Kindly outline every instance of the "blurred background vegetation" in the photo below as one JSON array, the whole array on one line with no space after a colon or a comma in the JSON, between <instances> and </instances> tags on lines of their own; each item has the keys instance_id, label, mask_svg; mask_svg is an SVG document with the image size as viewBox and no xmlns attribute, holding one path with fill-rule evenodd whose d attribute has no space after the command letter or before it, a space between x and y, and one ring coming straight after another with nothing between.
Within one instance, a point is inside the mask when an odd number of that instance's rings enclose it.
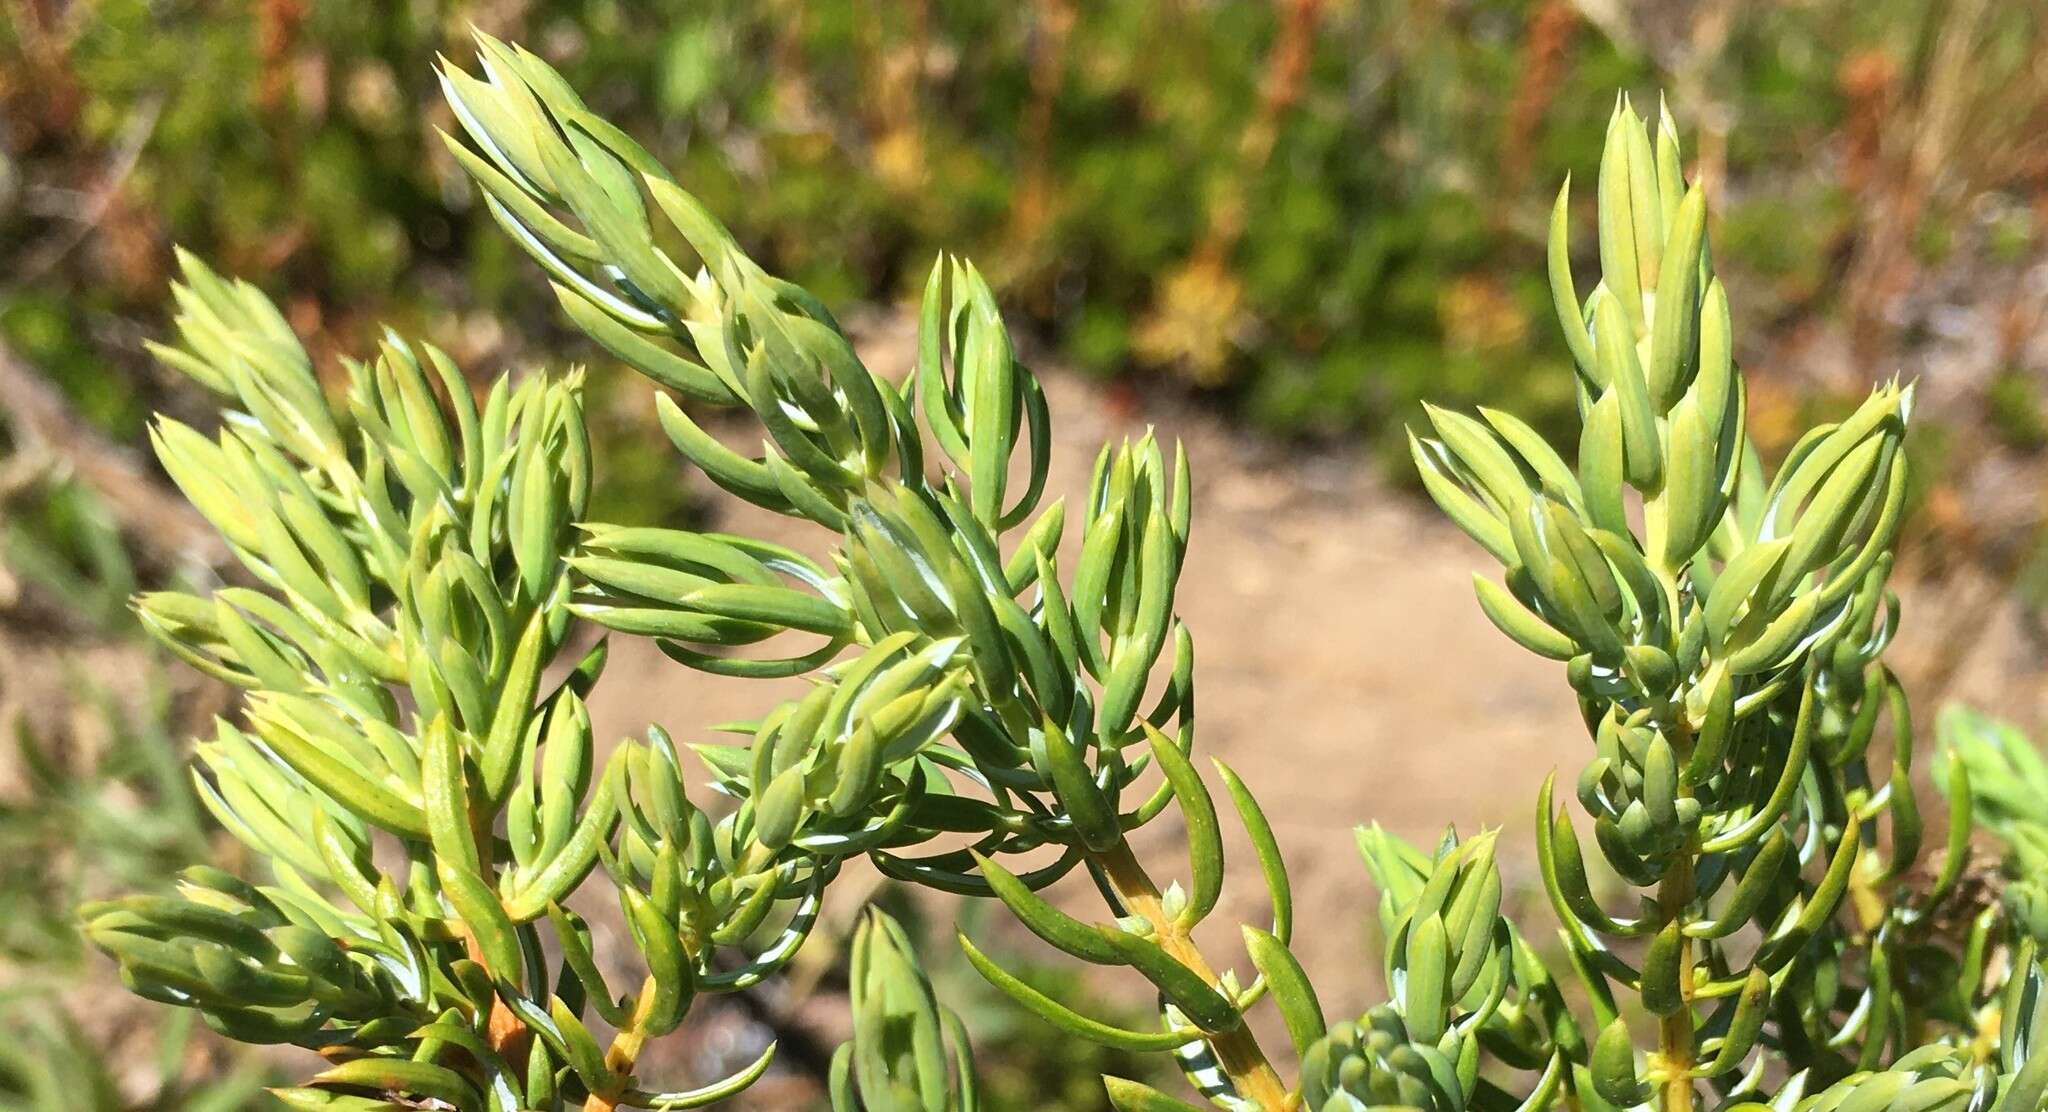
<instances>
[{"instance_id":1,"label":"blurred background vegetation","mask_svg":"<svg viewBox=\"0 0 2048 1112\"><path fill-rule=\"evenodd\" d=\"M393 0L0 0L0 699L21 721L0 774L0 1107L86 1107L44 1103L52 1063L92 1062L127 1021L61 1007L84 969L65 909L75 900L188 858L211 838L186 788L177 742L225 704L134 642L121 600L134 586L216 575L221 553L165 500L138 445L150 411L205 412L141 347L163 332L174 243L275 295L318 357L366 349L384 324L430 337L477 375L546 358L603 361L557 326L544 287L496 230L434 133L452 124L430 71L437 53L464 53L471 24L543 53L608 117L650 145L766 263L836 304L899 310L942 247L974 256L1045 364L1109 382L1105 405L1164 393L1225 414L1250 436L1346 447L1391 462L1421 399L1512 408L1554 434L1571 428L1569 378L1542 280L1542 228L1560 178L1593 165L1614 90L1669 96L1718 208L1713 234L1753 386L1752 425L1766 446L1894 372L1922 380L1919 570L1983 583L1947 619L1966 632L1988 606L2031 606L2048 588L2039 540L2048 403L2048 5L2036 0L1014 0L815 0ZM238 1106L262 1070L164 1029L145 1067L99 1070L90 1107ZM594 409L607 444L607 517L677 518L692 497L635 399ZM1029 1092L1029 1063L1004 1075Z\"/></svg>"}]
</instances>

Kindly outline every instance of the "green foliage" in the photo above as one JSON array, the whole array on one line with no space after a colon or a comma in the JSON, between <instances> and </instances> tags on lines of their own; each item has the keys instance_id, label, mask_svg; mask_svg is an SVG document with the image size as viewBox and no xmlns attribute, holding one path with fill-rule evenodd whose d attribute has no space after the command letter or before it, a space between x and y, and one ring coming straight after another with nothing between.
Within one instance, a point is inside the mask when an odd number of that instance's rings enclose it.
<instances>
[{"instance_id":1,"label":"green foliage","mask_svg":"<svg viewBox=\"0 0 2048 1112\"><path fill-rule=\"evenodd\" d=\"M271 1072L251 1054L227 1064L207 1063L207 1069L193 1070L190 1062L196 1035L190 1013L172 1013L156 1028L154 1046L146 1048L131 1038L120 1055L107 1055L100 1043L39 994L0 1000L0 1021L4 1021L7 1038L0 1042L0 1106L25 1112L61 1112L81 1108L106 1109L141 1108L190 1112L228 1112L255 1107L275 1108L263 1095L262 1086ZM133 1092L133 1075L139 1059L151 1058L156 1084L139 1096Z\"/></svg>"},{"instance_id":2,"label":"green foliage","mask_svg":"<svg viewBox=\"0 0 2048 1112\"><path fill-rule=\"evenodd\" d=\"M1723 161L1740 189L1720 244L1723 260L1762 278L1745 291L1766 319L1837 312L1833 261L1860 248L1857 206L1886 198L1835 173L1786 174L1816 148L1859 150L1881 132L1906 135L1952 19L1929 0L1751 7L1722 27L1711 11L1583 7L1554 0L1382 5L924 4L877 14L869 4L547 0L511 6L437 0L390 11L374 5L102 1L73 16L27 14L0 29L0 99L11 122L0 181L0 238L23 244L35 274L0 283L0 333L112 428L133 435L164 391L126 356L150 320L172 242L290 289L293 318L325 347L374 342L378 319L497 355L499 333L468 314L491 309L514 352L558 342L463 176L410 105L432 96L435 54L458 49L466 18L530 40L611 118L645 140L763 260L834 302L914 293L937 249L972 252L1007 305L1075 365L1104 374L1167 368L1229 391L1234 411L1281 432L1388 431L1415 415L1420 399L1511 407L1548 435L1569 431L1568 356L1544 320L1538 185L1590 160L1606 91L1679 76L1733 128ZM2041 43L2037 13L1991 4L1962 85L1937 99L1970 105L1923 148L1976 157L2030 118L2020 73ZM1997 178L1939 191L1927 234L1946 236ZM1888 82L1855 96L1846 76L1873 60Z\"/></svg>"},{"instance_id":3,"label":"green foliage","mask_svg":"<svg viewBox=\"0 0 2048 1112\"><path fill-rule=\"evenodd\" d=\"M139 895L84 908L89 933L141 995L190 1008L232 1038L315 1048L328 1068L280 1094L292 1107L521 1109L703 1106L741 1091L770 1063L685 1091L651 1087L638 1065L700 997L772 977L811 936L824 890L856 856L907 883L992 899L1046 944L1086 964L1131 970L1157 994L1157 1023L1103 1022L1006 968L961 932L965 957L994 988L1062 1033L1133 1053L1170 1053L1194 1091L1226 1110L1693 1108L2034 1110L2048 1081L2035 949L1996 916L1960 947L1936 931L1961 858L1959 834L1932 888L1908 884L1922 842L1904 697L1880 659L1898 618L1884 585L1904 496L1909 388L1882 386L1849 418L1812 430L1768 478L1749 439L1727 299L1709 261L1704 194L1683 180L1676 127L1616 104L1597 181L1601 280L1578 296L1561 193L1552 224L1550 283L1583 427L1575 468L1505 411L1428 412L1435 437L1410 441L1429 493L1506 571L1478 584L1482 610L1519 644L1565 663L1595 754L1574 787L1606 867L1637 894L1629 912L1609 912L1569 812L1543 786L1535 847L1580 1015L1543 957L1504 918L1493 831L1425 854L1369 828L1359 844L1380 890L1390 1001L1333 1026L1290 943L1297 929L1288 874L1264 813L1239 776L1194 762L1193 638L1173 609L1191 527L1189 463L1148 436L1104 448L1076 512L1078 554L1061 556L1067 503L1045 500L1050 415L976 268L942 256L925 284L915 366L874 374L817 297L763 270L681 181L530 52L480 35L477 70L442 69L460 132L446 140L507 234L546 271L566 317L609 353L695 405L741 409L760 429L735 449L662 394L658 419L680 453L733 497L826 531L821 559L752 538L587 521L594 462L578 374L495 382L482 405L439 351L390 338L331 408L302 347L262 295L186 259L177 343L157 353L234 407L217 436L160 419L158 457L261 587L140 597L143 622L194 665L248 692L199 757L207 805L269 868L257 882L198 866L171 896ZM967 1029L934 995L906 934L877 916L853 942L854 1035L832 1069L839 1108L966 1108L978 1102ZM704 810L688 797L681 750L657 726L601 761L583 701L603 673L604 642L576 662L568 648L583 625L651 639L682 666L731 677L809 677L810 690L737 727L747 744L692 747L726 805ZM1249 833L1271 925L1239 924L1253 979L1215 964L1194 934L1222 906L1225 810ZM1186 848L1163 887L1129 835L1171 810ZM1078 868L1097 884L1109 917L1091 922L1041 892ZM1270 1001L1303 1067L1291 1082L1246 1015ZM1144 1083L1112 1077L1108 1098L1123 1110L1192 1107ZM627 943L603 954L580 908L615 903ZM1953 777L1951 805L1968 834L1968 776ZM1896 735L1888 761L1870 752L1885 717ZM608 978L624 962L643 974L630 992Z\"/></svg>"},{"instance_id":4,"label":"green foliage","mask_svg":"<svg viewBox=\"0 0 2048 1112\"><path fill-rule=\"evenodd\" d=\"M2048 765L2028 739L2012 726L1957 706L1947 709L1940 719L1941 758L1934 767L1934 776L1951 794L1967 798L1977 826L1995 836L2002 846L2004 883L1999 895L2005 915L2038 947L2048 944L2048 891L2043 882L2048 876L2048 795Z\"/></svg>"},{"instance_id":5,"label":"green foliage","mask_svg":"<svg viewBox=\"0 0 2048 1112\"><path fill-rule=\"evenodd\" d=\"M0 955L29 969L41 965L64 968L77 960L79 947L70 911L81 899L149 883L206 850L199 813L177 755L169 693L160 687L144 692L140 707L124 709L110 693L75 675L86 688L75 718L54 732L37 731L24 719L11 723L14 762L23 779L18 796L0 802Z\"/></svg>"},{"instance_id":6,"label":"green foliage","mask_svg":"<svg viewBox=\"0 0 2048 1112\"><path fill-rule=\"evenodd\" d=\"M1611 1105L1692 1109L1704 1083L1719 1105L1763 1100L1765 1084L1779 1085L1771 1108L2036 1107L2041 1064L2009 1032L1995 1061L1977 1055L1976 978L1929 975L1972 959L1981 977L1985 938L1953 954L1931 924L1962 857L1953 838L1943 879L1924 892L1906 884L1922 842L1923 822L1911 790L1912 739L1902 691L1878 657L1896 628L1897 607L1883 587L1906 485L1902 439L1912 391L1883 385L1847 419L1809 431L1770 478L1743 433L1744 384L1733 363L1728 305L1705 248L1702 193L1682 180L1676 132L1667 115L1648 129L1624 101L1616 109L1598 179L1601 279L1582 301L1570 267L1563 193L1552 225L1551 288L1576 363L1583 427L1576 470L1502 415L1431 414L1439 439L1412 443L1427 486L1451 518L1504 564L1506 587L1478 580L1481 605L1502 631L1533 651L1565 661L1597 754L1575 783L1601 858L1638 895L1631 913L1610 913L1591 885L1576 825L1546 782L1538 804L1537 855L1573 966L1602 1028L1572 1087ZM1871 741L1887 713L1895 730L1891 759L1872 768ZM1638 1053L1628 1025L1632 1011L1656 1021L1656 1042ZM2015 986L2041 976L2026 947L2015 957ZM2030 1027L2038 1010L2017 1000L2005 1023ZM1951 796L1967 832L1967 791Z\"/></svg>"},{"instance_id":7,"label":"green foliage","mask_svg":"<svg viewBox=\"0 0 2048 1112\"><path fill-rule=\"evenodd\" d=\"M959 1016L938 1002L920 964L912 941L898 922L881 911L870 911L855 933L849 972L855 1035L833 1057L830 1099L835 1110L956 1108L968 1112L979 1107L978 1087L968 1035Z\"/></svg>"},{"instance_id":8,"label":"green foliage","mask_svg":"<svg viewBox=\"0 0 2048 1112\"><path fill-rule=\"evenodd\" d=\"M1986 418L1993 432L2004 442L2021 451L2037 451L2048 444L2048 416L2044 416L2041 401L2033 385L2021 376L2007 372L1996 376L1986 389Z\"/></svg>"},{"instance_id":9,"label":"green foliage","mask_svg":"<svg viewBox=\"0 0 2048 1112\"><path fill-rule=\"evenodd\" d=\"M0 491L6 513L0 520L0 574L8 578L7 591L46 600L51 611L98 631L118 627L127 599L137 586L136 569L104 504L84 483L62 475L59 467L43 467L12 452L5 459L17 465L24 463L44 473L32 477L18 490Z\"/></svg>"},{"instance_id":10,"label":"green foliage","mask_svg":"<svg viewBox=\"0 0 2048 1112\"><path fill-rule=\"evenodd\" d=\"M51 653L49 682L72 692L61 709L38 704L35 676L10 668L5 712L11 781L0 803L0 958L8 979L0 994L0 1107L53 1112L80 1107L211 1110L248 1107L272 1072L255 1057L194 1032L190 1014L165 1013L156 1024L125 1024L123 1056L104 1054L105 1028L118 1020L118 1009L79 1006L94 990L74 910L81 901L149 884L209 850L201 810L179 755L178 732L189 717L155 657L137 652L121 609L138 576L104 502L62 467L40 467L28 452L11 452L0 459L18 485L0 491L0 578L9 590L0 637L10 653L33 655L38 634L62 633L96 640L97 655ZM135 674L117 682L104 673L108 661L119 661Z\"/></svg>"}]
</instances>

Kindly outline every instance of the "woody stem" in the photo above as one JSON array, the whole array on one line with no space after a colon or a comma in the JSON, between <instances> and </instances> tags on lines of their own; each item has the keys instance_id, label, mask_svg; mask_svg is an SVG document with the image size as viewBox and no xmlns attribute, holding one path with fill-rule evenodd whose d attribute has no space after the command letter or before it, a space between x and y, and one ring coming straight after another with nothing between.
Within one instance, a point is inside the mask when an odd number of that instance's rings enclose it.
<instances>
[{"instance_id":1,"label":"woody stem","mask_svg":"<svg viewBox=\"0 0 2048 1112\"><path fill-rule=\"evenodd\" d=\"M1123 913L1140 917L1152 926L1154 940L1170 956L1214 987L1220 981L1213 968L1197 947L1188 930L1165 912L1159 888L1132 852L1127 841L1121 839L1110 850L1090 855L1121 902ZM1271 1064L1248 1025L1240 1023L1229 1031L1205 1033L1203 1037L1239 1095L1272 1112L1288 1112L1297 1107L1297 1100Z\"/></svg>"}]
</instances>

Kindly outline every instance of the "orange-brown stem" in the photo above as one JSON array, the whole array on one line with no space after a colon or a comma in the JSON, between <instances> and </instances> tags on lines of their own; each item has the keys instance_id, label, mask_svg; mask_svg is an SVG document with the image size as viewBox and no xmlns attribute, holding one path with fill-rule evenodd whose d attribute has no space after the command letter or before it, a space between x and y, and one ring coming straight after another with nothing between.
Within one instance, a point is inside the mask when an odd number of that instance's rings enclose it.
<instances>
[{"instance_id":1,"label":"orange-brown stem","mask_svg":"<svg viewBox=\"0 0 2048 1112\"><path fill-rule=\"evenodd\" d=\"M1155 941L1171 956L1213 986L1220 980L1195 943L1187 930L1165 913L1160 890L1133 854L1127 841L1119 841L1114 848L1092 856L1123 904L1124 913L1141 917L1153 927ZM1239 1095L1272 1112L1291 1112L1299 1103L1269 1061L1249 1026L1241 1022L1234 1030L1204 1035L1223 1072L1230 1078Z\"/></svg>"},{"instance_id":2,"label":"orange-brown stem","mask_svg":"<svg viewBox=\"0 0 2048 1112\"><path fill-rule=\"evenodd\" d=\"M654 996L654 983L651 975L642 984L633 1013L626 1025L614 1038L605 1055L604 1064L613 1075L623 1080L629 1078L645 1045L647 1035L642 1029L645 1009ZM611 1112L618 1107L620 1087L603 1093L592 1093L583 1104L584 1112Z\"/></svg>"}]
</instances>

